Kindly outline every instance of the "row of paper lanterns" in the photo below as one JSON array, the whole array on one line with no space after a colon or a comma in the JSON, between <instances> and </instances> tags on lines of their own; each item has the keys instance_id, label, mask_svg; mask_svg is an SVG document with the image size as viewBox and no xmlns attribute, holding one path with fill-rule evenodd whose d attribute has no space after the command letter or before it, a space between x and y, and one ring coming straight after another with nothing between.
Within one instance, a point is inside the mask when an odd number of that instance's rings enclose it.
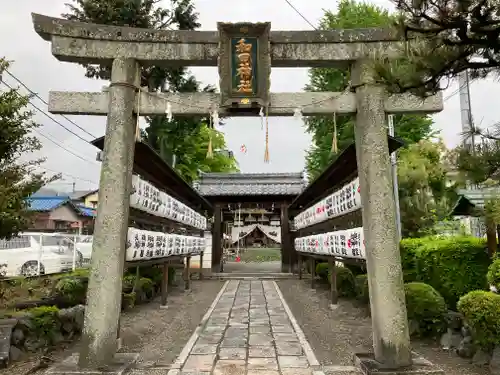
<instances>
[{"instance_id":1,"label":"row of paper lanterns","mask_svg":"<svg viewBox=\"0 0 500 375\"><path fill-rule=\"evenodd\" d=\"M355 179L330 195L312 206L303 211L294 218L294 224L296 229L304 228L324 221L336 217L341 216L361 208L361 204L359 178L355 178Z\"/></svg>"},{"instance_id":2,"label":"row of paper lanterns","mask_svg":"<svg viewBox=\"0 0 500 375\"><path fill-rule=\"evenodd\" d=\"M163 217L204 231L207 227L207 219L203 216L171 196L166 193L161 191L148 182L143 180L135 174L132 178L132 185L133 191L130 198L130 206L136 209L147 212L153 215Z\"/></svg>"},{"instance_id":3,"label":"row of paper lanterns","mask_svg":"<svg viewBox=\"0 0 500 375\"><path fill-rule=\"evenodd\" d=\"M180 235L174 234L169 234L158 232L148 231L130 227L128 230L126 256L126 261L140 261L179 255L182 256L193 255L197 255L204 251L206 244L206 239L202 237Z\"/></svg>"},{"instance_id":4,"label":"row of paper lanterns","mask_svg":"<svg viewBox=\"0 0 500 375\"><path fill-rule=\"evenodd\" d=\"M299 252L333 256L344 258L351 258L366 259L365 242L364 240L363 227L312 235L295 239L295 250Z\"/></svg>"}]
</instances>

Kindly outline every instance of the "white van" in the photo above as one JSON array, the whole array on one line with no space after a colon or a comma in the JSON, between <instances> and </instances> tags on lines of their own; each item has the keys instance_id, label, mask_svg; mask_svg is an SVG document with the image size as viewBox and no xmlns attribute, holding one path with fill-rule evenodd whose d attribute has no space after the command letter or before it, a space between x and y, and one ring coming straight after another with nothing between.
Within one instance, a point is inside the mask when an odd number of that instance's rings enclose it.
<instances>
[{"instance_id":1,"label":"white van","mask_svg":"<svg viewBox=\"0 0 500 375\"><path fill-rule=\"evenodd\" d=\"M21 233L20 235L9 240L0 240L0 272L2 277L23 276L28 277L33 276L71 271L73 267L73 249L71 243L63 234L51 233Z\"/></svg>"}]
</instances>

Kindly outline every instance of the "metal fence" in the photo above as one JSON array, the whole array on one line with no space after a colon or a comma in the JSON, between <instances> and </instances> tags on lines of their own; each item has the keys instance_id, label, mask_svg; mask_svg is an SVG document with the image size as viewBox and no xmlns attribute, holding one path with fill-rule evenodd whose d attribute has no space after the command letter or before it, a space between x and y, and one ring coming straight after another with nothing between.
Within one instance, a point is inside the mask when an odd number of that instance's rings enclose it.
<instances>
[{"instance_id":1,"label":"metal fence","mask_svg":"<svg viewBox=\"0 0 500 375\"><path fill-rule=\"evenodd\" d=\"M29 277L59 273L70 272L76 269L89 266L91 257L93 236L62 233L21 233L20 235L9 240L0 240L0 277Z\"/></svg>"}]
</instances>

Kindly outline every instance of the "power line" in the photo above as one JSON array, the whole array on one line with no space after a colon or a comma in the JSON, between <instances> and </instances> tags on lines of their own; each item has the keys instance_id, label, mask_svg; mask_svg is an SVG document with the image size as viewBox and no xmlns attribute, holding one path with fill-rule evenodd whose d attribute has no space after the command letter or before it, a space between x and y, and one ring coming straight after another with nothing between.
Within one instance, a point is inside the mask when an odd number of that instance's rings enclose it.
<instances>
[{"instance_id":1,"label":"power line","mask_svg":"<svg viewBox=\"0 0 500 375\"><path fill-rule=\"evenodd\" d=\"M285 1L299 16L315 30L317 30L317 29L314 24L313 24L297 9L289 0L285 0Z\"/></svg>"},{"instance_id":2,"label":"power line","mask_svg":"<svg viewBox=\"0 0 500 375\"><path fill-rule=\"evenodd\" d=\"M13 74L7 70L4 71L17 82L21 85L29 92L36 97L43 103L48 106L49 105L47 101L46 101L36 93L32 90L29 87ZM78 125L72 120L66 116L65 115L61 115L61 117L65 118L67 121L74 125L85 133L94 138L98 138L97 137ZM71 132L71 131L66 128L65 129L67 130Z\"/></svg>"},{"instance_id":3,"label":"power line","mask_svg":"<svg viewBox=\"0 0 500 375\"><path fill-rule=\"evenodd\" d=\"M87 140L83 138L77 134L50 115L36 105L29 101L29 104L33 107L52 121L66 130L81 140L91 145L90 141ZM6 83L5 81L0 81L5 85L10 89L14 91L13 87Z\"/></svg>"},{"instance_id":4,"label":"power line","mask_svg":"<svg viewBox=\"0 0 500 375\"><path fill-rule=\"evenodd\" d=\"M33 129L33 131L42 137L46 139L58 147L59 147L69 153L82 160L92 164L96 165L98 164L93 161L91 161L81 156L66 148L60 144L56 141L38 131L37 129ZM1 81L2 83L10 89L17 95L21 97L22 95L20 94L11 87L13 86L8 85L5 81ZM45 112L35 105L29 101L29 104L39 111L47 115ZM51 116L47 116L50 118L54 121L55 121ZM85 142L90 144L88 141Z\"/></svg>"},{"instance_id":5,"label":"power line","mask_svg":"<svg viewBox=\"0 0 500 375\"><path fill-rule=\"evenodd\" d=\"M77 176L72 175L67 173L61 172L48 168L40 166L36 166L36 168L38 168L51 172L55 173L60 174L64 177L64 176L78 180L86 182L89 182L98 185L98 183L92 180L85 179Z\"/></svg>"}]
</instances>

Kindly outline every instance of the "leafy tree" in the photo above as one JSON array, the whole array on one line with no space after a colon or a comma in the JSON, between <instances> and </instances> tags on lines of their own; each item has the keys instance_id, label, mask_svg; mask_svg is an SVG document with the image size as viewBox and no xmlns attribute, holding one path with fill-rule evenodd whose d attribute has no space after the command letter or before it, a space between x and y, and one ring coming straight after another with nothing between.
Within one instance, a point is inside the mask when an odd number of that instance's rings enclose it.
<instances>
[{"instance_id":1,"label":"leafy tree","mask_svg":"<svg viewBox=\"0 0 500 375\"><path fill-rule=\"evenodd\" d=\"M446 155L446 147L442 141L421 140L417 143L412 144L398 152L398 180L401 218L403 237L418 237L430 234L437 223L449 215L452 203L454 203L455 194L452 187L447 187L447 173L449 169L445 159Z\"/></svg>"},{"instance_id":2,"label":"leafy tree","mask_svg":"<svg viewBox=\"0 0 500 375\"><path fill-rule=\"evenodd\" d=\"M383 56L376 65L376 69L381 79L390 86L391 90L397 92L409 91L424 96L435 93L446 86L440 86L441 79L454 77L469 68L473 77L484 77L491 72L498 72L500 61L500 23L498 19L498 2L490 0L472 1L424 0L395 0L394 2L400 15L395 23L397 28L406 39L411 41L401 48L401 57L393 61Z\"/></svg>"},{"instance_id":3,"label":"leafy tree","mask_svg":"<svg viewBox=\"0 0 500 375\"><path fill-rule=\"evenodd\" d=\"M180 155L176 164L178 171L183 175L186 180L191 182L197 178L198 170L204 172L218 171L219 172L231 172L237 170L237 165L235 159L226 155L222 152L216 151L225 149L225 144L224 135L220 132L203 124L194 133L190 134L182 146L178 148L176 154ZM215 151L212 158L205 159L206 156L210 137L212 138L212 146ZM203 164L199 164L198 160L205 160Z\"/></svg>"},{"instance_id":4,"label":"leafy tree","mask_svg":"<svg viewBox=\"0 0 500 375\"><path fill-rule=\"evenodd\" d=\"M41 145L37 139L31 135L31 131L40 126L32 121L32 113L24 109L29 104L29 97L21 95L16 88L0 91L0 239L8 239L25 229L29 226L30 220L29 203L25 200L47 183L52 182L56 178L46 178L45 173L34 173L34 168L42 163L45 159L38 159L30 161L24 161L20 159L28 154L41 149ZM0 77L9 64L4 58L0 58Z\"/></svg>"},{"instance_id":5,"label":"leafy tree","mask_svg":"<svg viewBox=\"0 0 500 375\"><path fill-rule=\"evenodd\" d=\"M66 19L90 23L124 26L162 30L177 28L181 30L193 30L199 27L198 17L191 0L172 0L172 9L168 9L158 6L158 0L73 0L75 5L68 4L69 13L61 15ZM179 156L176 169L187 181L191 181L196 174L198 168L203 169L211 165L210 171L219 172L218 168L221 164L214 163L206 158L206 154L186 155L179 154L193 149L187 143L195 136L200 134L199 127L204 123L208 123L209 119L205 117L193 117L175 118L169 122L164 115L147 118L148 126L145 132L141 133L151 145L171 165L174 153ZM194 92L198 91L215 92L214 87L208 86L200 89L200 84L184 67L168 68L153 66L151 67L141 67L141 86L147 86L150 92L155 92L159 89L163 92ZM90 78L110 79L110 70L109 66L84 65L86 69L86 76ZM224 165L231 165L237 171L235 160L226 160ZM230 158L221 154L218 158L225 157Z\"/></svg>"},{"instance_id":6,"label":"leafy tree","mask_svg":"<svg viewBox=\"0 0 500 375\"><path fill-rule=\"evenodd\" d=\"M478 211L484 218L486 226L486 233L488 246L488 250L491 256L496 252L497 246L497 227L500 223L500 196L490 194L498 189L500 176L500 138L494 134L490 134L479 129L473 129L474 132L482 138L473 146L469 145L458 147L455 151L455 163L457 168L464 176L466 180L480 188L488 189L490 193L484 203L484 208L476 207Z\"/></svg>"},{"instance_id":7,"label":"leafy tree","mask_svg":"<svg viewBox=\"0 0 500 375\"><path fill-rule=\"evenodd\" d=\"M320 23L320 29L324 30L360 28L385 26L391 23L395 18L386 10L371 4L357 2L350 0L340 0L336 13L327 10ZM334 120L332 116L318 116L306 118L307 129L312 135L313 144L306 158L306 167L310 177L313 178L320 174L323 170L337 155L332 152L332 141L334 130ZM318 91L341 92L349 88L350 72L346 69L315 68L310 71L310 82L305 89L309 91ZM394 117L396 125L395 130L396 135L409 143L413 143L429 136L432 131L432 121L428 116L399 115ZM355 117L350 115L336 115L338 150L342 150L354 141L354 129Z\"/></svg>"}]
</instances>

